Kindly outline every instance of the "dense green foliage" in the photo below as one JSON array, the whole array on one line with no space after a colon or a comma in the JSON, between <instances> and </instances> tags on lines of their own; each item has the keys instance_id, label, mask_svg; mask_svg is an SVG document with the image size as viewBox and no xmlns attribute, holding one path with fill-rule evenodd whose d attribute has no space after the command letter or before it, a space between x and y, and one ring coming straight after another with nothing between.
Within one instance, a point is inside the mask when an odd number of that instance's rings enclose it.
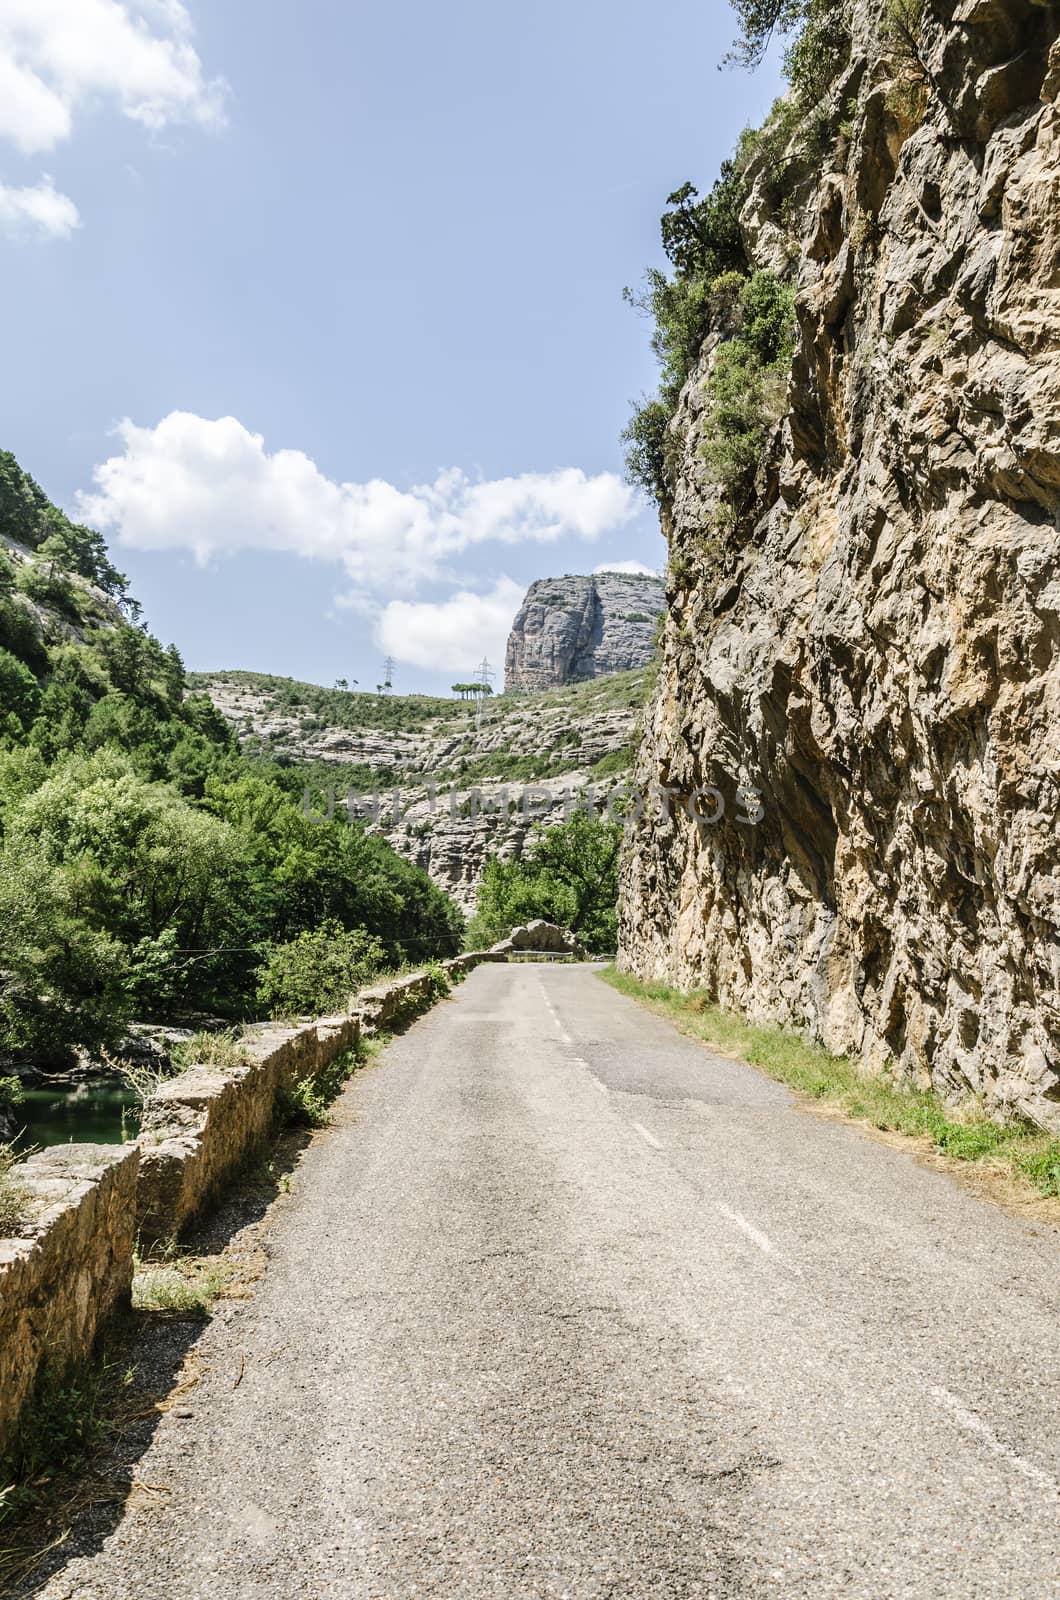
<instances>
[{"instance_id":1,"label":"dense green foliage","mask_svg":"<svg viewBox=\"0 0 1060 1600\"><path fill-rule=\"evenodd\" d=\"M514 927L539 917L572 930L591 953L614 952L617 938L617 872L622 830L618 824L577 811L563 825L538 829L527 852L519 859L503 861L491 856L487 861L478 895L477 913L468 931L468 942L475 947L504 938Z\"/></svg>"},{"instance_id":2,"label":"dense green foliage","mask_svg":"<svg viewBox=\"0 0 1060 1600\"><path fill-rule=\"evenodd\" d=\"M722 275L747 268L737 219L744 195L742 173L735 162L726 162L711 192L701 201L694 186L688 182L669 196L661 226L664 249L675 270L672 278L656 268L649 269L641 292L624 291L626 300L653 319L652 347L660 366L660 393L636 408L623 434L629 478L661 501L672 493L673 463L667 448L667 429L683 386L697 360L703 341L711 329L714 282Z\"/></svg>"},{"instance_id":3,"label":"dense green foliage","mask_svg":"<svg viewBox=\"0 0 1060 1600\"><path fill-rule=\"evenodd\" d=\"M707 386L709 406L702 424L702 455L724 495L730 522L735 520L744 507L769 432L782 413L794 339L793 290L769 273L762 270L738 282L732 337L720 346Z\"/></svg>"},{"instance_id":4,"label":"dense green foliage","mask_svg":"<svg viewBox=\"0 0 1060 1600\"><path fill-rule=\"evenodd\" d=\"M69 573L75 573L116 599L126 600L126 579L110 563L102 536L95 531L73 524L60 509L52 504L31 477L23 471L9 452L0 451L0 529L7 538L38 554L44 560ZM132 610L136 610L134 603L126 601Z\"/></svg>"},{"instance_id":5,"label":"dense green foliage","mask_svg":"<svg viewBox=\"0 0 1060 1600\"><path fill-rule=\"evenodd\" d=\"M157 1018L193 1010L238 1018L274 1003L283 973L296 968L290 947L304 934L364 957L360 971L453 954L460 947L462 920L456 908L420 871L349 819L340 807L329 822L301 806L304 774L242 757L224 719L204 696L186 693L185 671L177 650L164 648L130 617L123 579L109 566L100 541L67 523L7 456L0 456L0 534L38 552L35 566L13 545L0 563L0 1058L59 1059L73 1044L94 1047L115 1042L129 1017ZM24 574L41 571L39 557L52 539L69 533L78 568L51 561L32 602Z\"/></svg>"},{"instance_id":6,"label":"dense green foliage","mask_svg":"<svg viewBox=\"0 0 1060 1600\"><path fill-rule=\"evenodd\" d=\"M652 346L660 365L660 391L635 408L623 434L628 477L664 506L672 499L681 440L672 426L680 394L710 334L721 340L703 454L731 509L739 500L777 411L778 387L773 377L791 360L791 293L774 277L752 271L745 252L739 221L752 173L764 176L777 192L778 203L802 172L807 153L830 124L826 98L849 56L848 0L732 0L742 31L731 59L748 66L758 65L775 34L789 38L784 64L790 87L761 131L745 133L705 199L689 182L669 196L661 224L662 245L674 272L649 269L641 292L624 291L627 300L654 319ZM790 153L793 143L802 149L797 158Z\"/></svg>"},{"instance_id":7,"label":"dense green foliage","mask_svg":"<svg viewBox=\"0 0 1060 1600\"><path fill-rule=\"evenodd\" d=\"M331 1014L346 1010L350 995L369 982L386 964L386 950L378 939L359 928L345 929L337 921L329 921L286 942L272 946L258 973L258 998L263 1011L271 1017Z\"/></svg>"},{"instance_id":8,"label":"dense green foliage","mask_svg":"<svg viewBox=\"0 0 1060 1600\"><path fill-rule=\"evenodd\" d=\"M810 97L818 99L840 70L849 47L849 5L846 0L731 0L740 26L740 32L729 60L752 69L760 65L773 39L778 36L788 39L784 60L785 74L796 98L805 103Z\"/></svg>"}]
</instances>

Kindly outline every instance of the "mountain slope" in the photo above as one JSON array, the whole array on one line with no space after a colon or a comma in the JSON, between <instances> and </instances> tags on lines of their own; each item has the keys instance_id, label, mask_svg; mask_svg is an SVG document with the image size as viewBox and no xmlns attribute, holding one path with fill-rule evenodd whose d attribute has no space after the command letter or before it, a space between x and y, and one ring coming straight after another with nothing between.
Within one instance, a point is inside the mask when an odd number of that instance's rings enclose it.
<instances>
[{"instance_id":1,"label":"mountain slope","mask_svg":"<svg viewBox=\"0 0 1060 1600\"><path fill-rule=\"evenodd\" d=\"M0 456L0 1020L0 1062L65 1063L72 1048L116 1047L130 1018L155 1021L179 1012L252 1017L282 1001L286 974L320 973L319 1010L328 1010L352 986L334 952L349 951L352 969L456 953L464 926L456 907L418 870L361 826L303 816L300 783L280 763L242 757L225 721L206 696L190 692L180 654L151 637L98 535L70 523L8 455ZM264 998L258 982L264 971L281 999Z\"/></svg>"},{"instance_id":2,"label":"mountain slope","mask_svg":"<svg viewBox=\"0 0 1060 1600\"><path fill-rule=\"evenodd\" d=\"M622 673L540 694L496 697L478 712L452 700L358 694L244 672L193 675L193 685L207 694L235 732L245 752L276 762L315 786L315 804L323 805L329 788L340 803L351 790L361 797L359 810L374 813L371 795L380 794L380 810L373 824L396 850L420 867L467 912L473 910L482 868L489 852L505 859L520 853L534 825L561 822L577 796L588 794L601 804L630 770L639 715L650 688L650 671Z\"/></svg>"}]
</instances>

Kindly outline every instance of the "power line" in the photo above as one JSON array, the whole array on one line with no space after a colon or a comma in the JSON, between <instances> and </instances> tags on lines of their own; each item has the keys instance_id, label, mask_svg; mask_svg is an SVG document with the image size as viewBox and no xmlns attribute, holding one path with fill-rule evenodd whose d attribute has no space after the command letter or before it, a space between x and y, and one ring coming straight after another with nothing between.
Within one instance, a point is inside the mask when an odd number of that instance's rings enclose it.
<instances>
[{"instance_id":1,"label":"power line","mask_svg":"<svg viewBox=\"0 0 1060 1600\"><path fill-rule=\"evenodd\" d=\"M477 698L476 726L481 726L483 704L491 690L491 681L496 675L485 656L475 672L474 681L480 688Z\"/></svg>"}]
</instances>

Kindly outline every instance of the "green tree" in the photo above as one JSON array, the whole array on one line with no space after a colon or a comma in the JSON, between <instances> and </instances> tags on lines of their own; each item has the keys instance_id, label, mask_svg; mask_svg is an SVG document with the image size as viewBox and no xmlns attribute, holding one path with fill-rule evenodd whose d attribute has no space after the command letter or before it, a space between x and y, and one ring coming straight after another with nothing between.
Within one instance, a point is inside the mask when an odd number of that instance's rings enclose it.
<instances>
[{"instance_id":1,"label":"green tree","mask_svg":"<svg viewBox=\"0 0 1060 1600\"><path fill-rule=\"evenodd\" d=\"M190 956L227 943L229 934L239 929L238 908L244 896L245 870L239 837L220 820L194 809L164 785L148 783L138 776L128 758L113 751L100 751L96 756L68 756L6 819L7 849L23 850L63 873L68 907L87 928L118 941L127 954L139 945L171 935L175 946Z\"/></svg>"},{"instance_id":2,"label":"green tree","mask_svg":"<svg viewBox=\"0 0 1060 1600\"><path fill-rule=\"evenodd\" d=\"M815 0L731 0L739 22L741 30L730 59L746 67L754 68L760 65L774 37L778 35L788 35L806 21Z\"/></svg>"},{"instance_id":3,"label":"green tree","mask_svg":"<svg viewBox=\"0 0 1060 1600\"><path fill-rule=\"evenodd\" d=\"M12 1058L30 1057L44 1064L60 1064L73 1045L92 1046L114 1042L128 1011L126 960L121 945L108 934L89 927L77 913L75 889L65 874L56 870L43 853L34 852L21 843L0 849L0 925L5 931L0 973L0 1052Z\"/></svg>"},{"instance_id":4,"label":"green tree","mask_svg":"<svg viewBox=\"0 0 1060 1600\"><path fill-rule=\"evenodd\" d=\"M351 995L371 981L386 965L386 951L381 941L361 928L348 929L331 919L285 943L268 946L258 974L258 1003L265 1014L272 1017L333 1014L347 1009Z\"/></svg>"},{"instance_id":5,"label":"green tree","mask_svg":"<svg viewBox=\"0 0 1060 1600\"><path fill-rule=\"evenodd\" d=\"M143 627L98 534L71 524L8 455L0 454L0 531L36 554L34 563L15 562L0 550L0 841L7 887L0 909L0 1049L49 1050L73 1041L92 1045L131 1014L155 1017L186 1006L233 1018L257 1014L257 972L267 951L333 926L391 964L451 955L460 949L464 922L456 906L419 870L341 813L324 826L300 810L304 772L269 758L246 759L221 713L204 694L191 692L178 650L164 647ZM348 726L411 727L444 713L448 702L420 697L375 699L269 679L276 703L337 717ZM27 583L46 613L53 586L65 587L102 622L77 642L58 642L46 614L41 620L25 594ZM118 626L82 580L109 589L125 614ZM16 892L19 862L32 878L20 900Z\"/></svg>"},{"instance_id":6,"label":"green tree","mask_svg":"<svg viewBox=\"0 0 1060 1600\"><path fill-rule=\"evenodd\" d=\"M0 725L9 717L15 718L19 734L30 726L39 706L40 693L36 679L30 670L9 651L0 646Z\"/></svg>"},{"instance_id":7,"label":"green tree","mask_svg":"<svg viewBox=\"0 0 1060 1600\"><path fill-rule=\"evenodd\" d=\"M760 271L741 283L734 279L736 327L732 337L718 348L706 389L709 403L702 425L702 456L727 499L730 519L734 522L746 508L769 433L783 412L794 341L793 290L767 271ZM728 292L730 280L721 280Z\"/></svg>"},{"instance_id":8,"label":"green tree","mask_svg":"<svg viewBox=\"0 0 1060 1600\"><path fill-rule=\"evenodd\" d=\"M617 872L622 833L618 824L578 811L563 825L538 828L523 858L503 861L491 855L486 863L478 895L477 913L468 934L472 943L489 942L506 936L511 928L538 917L572 929L591 952L613 952L617 938Z\"/></svg>"}]
</instances>

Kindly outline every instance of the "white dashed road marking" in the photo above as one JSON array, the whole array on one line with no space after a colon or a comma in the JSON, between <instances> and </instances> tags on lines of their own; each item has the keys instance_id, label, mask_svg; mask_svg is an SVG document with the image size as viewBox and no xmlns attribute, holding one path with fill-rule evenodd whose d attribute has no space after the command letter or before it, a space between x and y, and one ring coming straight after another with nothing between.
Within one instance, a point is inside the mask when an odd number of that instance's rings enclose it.
<instances>
[{"instance_id":1,"label":"white dashed road marking","mask_svg":"<svg viewBox=\"0 0 1060 1600\"><path fill-rule=\"evenodd\" d=\"M646 1128L638 1122L634 1121L631 1125L645 1141L645 1142L657 1150L662 1148L660 1141Z\"/></svg>"},{"instance_id":2,"label":"white dashed road marking","mask_svg":"<svg viewBox=\"0 0 1060 1600\"><path fill-rule=\"evenodd\" d=\"M954 1395L943 1386L931 1386L928 1391L933 1399L948 1410L961 1427L977 1436L993 1453L1006 1461L1025 1478L1053 1495L1060 1495L1060 1485L1047 1474L1003 1443L984 1421L967 1407Z\"/></svg>"},{"instance_id":3,"label":"white dashed road marking","mask_svg":"<svg viewBox=\"0 0 1060 1600\"><path fill-rule=\"evenodd\" d=\"M718 1203L717 1209L723 1216L737 1227L765 1254L772 1254L774 1248L770 1239L763 1233L739 1214L726 1206Z\"/></svg>"}]
</instances>

